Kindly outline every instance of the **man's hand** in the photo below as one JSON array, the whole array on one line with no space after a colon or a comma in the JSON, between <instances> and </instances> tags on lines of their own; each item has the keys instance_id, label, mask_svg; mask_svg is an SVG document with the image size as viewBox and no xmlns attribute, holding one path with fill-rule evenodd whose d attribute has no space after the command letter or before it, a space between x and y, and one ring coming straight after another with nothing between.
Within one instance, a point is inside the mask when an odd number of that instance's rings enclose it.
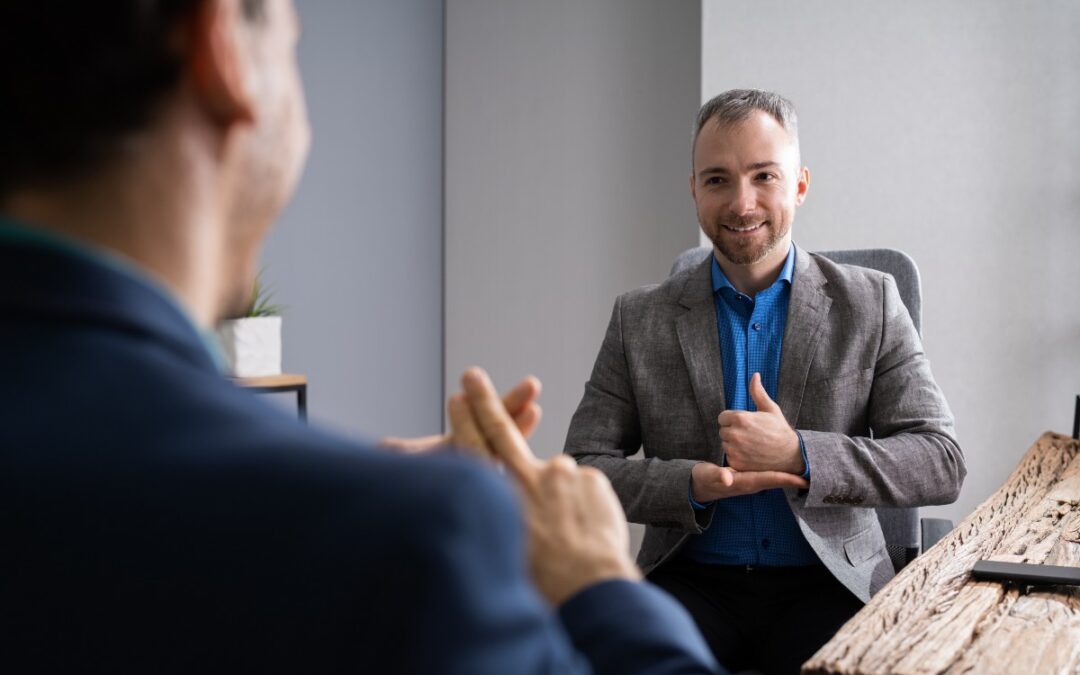
<instances>
[{"instance_id":1,"label":"man's hand","mask_svg":"<svg viewBox=\"0 0 1080 675\"><path fill-rule=\"evenodd\" d=\"M538 379L532 376L527 376L503 397L503 404L524 438L528 438L542 419L542 409L535 401L541 390L541 384ZM379 440L379 446L384 447L407 454L415 454L428 452L448 446L453 446L472 451L479 456L488 459L493 458L480 439L454 439L452 430L446 434L415 438L387 437ZM459 393L451 397L447 402L448 412L452 407L464 404L464 395ZM461 399L455 403L454 398Z\"/></svg>"},{"instance_id":2,"label":"man's hand","mask_svg":"<svg viewBox=\"0 0 1080 675\"><path fill-rule=\"evenodd\" d=\"M769 397L762 384L760 373L754 373L750 383L749 392L757 408L757 412L727 410L721 413L718 418L720 437L729 466L737 471L776 471L799 475L803 474L806 468L802 456L798 436L787 422L779 406Z\"/></svg>"},{"instance_id":3,"label":"man's hand","mask_svg":"<svg viewBox=\"0 0 1080 675\"><path fill-rule=\"evenodd\" d=\"M723 467L707 462L702 462L694 465L692 469L691 488L693 499L701 504L724 498L756 493L762 491L775 488L806 488L810 485L805 479L787 472L775 471L738 471L729 467Z\"/></svg>"},{"instance_id":4,"label":"man's hand","mask_svg":"<svg viewBox=\"0 0 1080 675\"><path fill-rule=\"evenodd\" d=\"M553 605L559 605L588 586L609 579L641 579L640 572L629 555L629 531L622 508L607 478L592 467L580 467L563 454L543 463L537 459L496 393L486 373L478 368L471 368L461 377L465 397L450 405L451 425L458 437L484 443L505 465L519 486L529 538L530 571L539 590Z\"/></svg>"}]
</instances>

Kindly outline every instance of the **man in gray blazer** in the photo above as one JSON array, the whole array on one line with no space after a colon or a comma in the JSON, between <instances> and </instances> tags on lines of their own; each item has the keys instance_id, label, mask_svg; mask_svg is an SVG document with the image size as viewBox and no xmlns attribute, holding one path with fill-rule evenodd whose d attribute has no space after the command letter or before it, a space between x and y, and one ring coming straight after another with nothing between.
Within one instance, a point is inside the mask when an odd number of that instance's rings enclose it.
<instances>
[{"instance_id":1,"label":"man in gray blazer","mask_svg":"<svg viewBox=\"0 0 1080 675\"><path fill-rule=\"evenodd\" d=\"M594 369L569 430L565 452L609 475L630 520L647 526L638 561L644 572L688 607L720 661L732 669L753 668L766 672L793 672L895 574L873 508L944 504L956 500L966 471L946 400L934 381L919 338L890 275L834 263L792 244L791 223L809 188L809 170L801 165L794 107L780 95L756 90L733 90L706 102L697 116L690 179L700 225L715 247L710 259L659 284L619 296ZM644 460L627 459L643 447Z\"/></svg>"}]
</instances>

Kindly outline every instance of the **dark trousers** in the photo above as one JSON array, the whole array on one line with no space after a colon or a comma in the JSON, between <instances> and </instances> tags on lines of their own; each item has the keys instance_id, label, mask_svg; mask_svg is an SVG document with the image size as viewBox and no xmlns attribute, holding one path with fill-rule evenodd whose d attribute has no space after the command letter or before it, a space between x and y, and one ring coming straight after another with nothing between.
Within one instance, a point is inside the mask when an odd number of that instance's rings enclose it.
<instances>
[{"instance_id":1,"label":"dark trousers","mask_svg":"<svg viewBox=\"0 0 1080 675\"><path fill-rule=\"evenodd\" d=\"M844 623L863 607L863 603L834 578L824 565L805 567L757 567L704 565L676 557L651 573L648 580L668 592L684 605L694 619L719 662L731 671L750 670L769 675L784 675L798 673L801 665L829 640Z\"/></svg>"}]
</instances>

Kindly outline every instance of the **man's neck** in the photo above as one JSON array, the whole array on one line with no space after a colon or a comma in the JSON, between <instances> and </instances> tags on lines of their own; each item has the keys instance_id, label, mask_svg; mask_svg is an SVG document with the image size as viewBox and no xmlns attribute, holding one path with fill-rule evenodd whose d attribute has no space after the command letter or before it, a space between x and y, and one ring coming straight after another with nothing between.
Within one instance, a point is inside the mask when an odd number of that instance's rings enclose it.
<instances>
[{"instance_id":1,"label":"man's neck","mask_svg":"<svg viewBox=\"0 0 1080 675\"><path fill-rule=\"evenodd\" d=\"M755 263L744 265L736 264L730 261L714 248L714 255L721 269L728 280L737 291L751 297L768 288L776 281L784 267L791 245L790 235L781 241L761 260Z\"/></svg>"},{"instance_id":2,"label":"man's neck","mask_svg":"<svg viewBox=\"0 0 1080 675\"><path fill-rule=\"evenodd\" d=\"M222 244L210 209L204 208L193 191L185 189L183 173L159 166L115 168L96 175L91 179L61 186L17 190L6 197L0 207L5 214L25 224L119 256L133 263L168 289L201 327L211 326L219 313L222 264Z\"/></svg>"}]
</instances>

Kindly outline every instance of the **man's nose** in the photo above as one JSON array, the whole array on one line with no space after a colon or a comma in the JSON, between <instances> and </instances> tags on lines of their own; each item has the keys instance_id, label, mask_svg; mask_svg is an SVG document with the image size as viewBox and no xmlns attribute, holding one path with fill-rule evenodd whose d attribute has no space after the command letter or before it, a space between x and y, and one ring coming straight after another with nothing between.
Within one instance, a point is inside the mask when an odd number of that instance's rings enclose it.
<instances>
[{"instance_id":1,"label":"man's nose","mask_svg":"<svg viewBox=\"0 0 1080 675\"><path fill-rule=\"evenodd\" d=\"M736 187L732 199L731 210L738 215L743 215L754 212L756 208L756 193L751 186L740 182Z\"/></svg>"}]
</instances>

